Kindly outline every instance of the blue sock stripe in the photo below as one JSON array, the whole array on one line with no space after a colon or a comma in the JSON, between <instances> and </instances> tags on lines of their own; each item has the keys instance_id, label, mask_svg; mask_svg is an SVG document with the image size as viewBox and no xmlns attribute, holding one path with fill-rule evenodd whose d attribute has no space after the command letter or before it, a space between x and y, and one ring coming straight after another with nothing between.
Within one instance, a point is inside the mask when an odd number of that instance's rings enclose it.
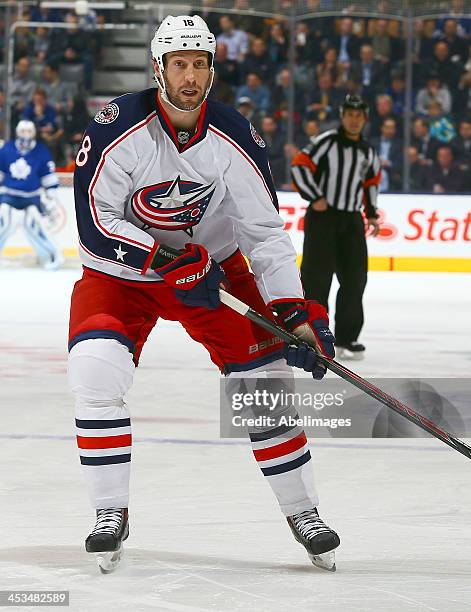
<instances>
[{"instance_id":1,"label":"blue sock stripe","mask_svg":"<svg viewBox=\"0 0 471 612\"><path fill-rule=\"evenodd\" d=\"M114 339L126 346L131 353L134 353L135 348L135 344L129 338L122 334L118 332L111 330L91 330L77 335L70 341L68 347L69 353L73 347L80 342L85 340L92 339Z\"/></svg>"},{"instance_id":2,"label":"blue sock stripe","mask_svg":"<svg viewBox=\"0 0 471 612\"><path fill-rule=\"evenodd\" d=\"M108 465L115 464L126 463L131 461L131 454L125 454L121 455L116 455L108 456L94 457L80 456L80 461L82 465L96 466L103 465Z\"/></svg>"},{"instance_id":3,"label":"blue sock stripe","mask_svg":"<svg viewBox=\"0 0 471 612\"><path fill-rule=\"evenodd\" d=\"M250 432L249 435L251 442L258 442L271 439L273 438L280 437L285 434L297 427L296 423L295 425L290 426L286 425L280 426L271 430L264 432L255 434Z\"/></svg>"},{"instance_id":4,"label":"blue sock stripe","mask_svg":"<svg viewBox=\"0 0 471 612\"><path fill-rule=\"evenodd\" d=\"M76 427L84 429L104 429L113 428L126 427L131 425L130 418L124 418L120 419L92 420L75 419Z\"/></svg>"},{"instance_id":5,"label":"blue sock stripe","mask_svg":"<svg viewBox=\"0 0 471 612\"><path fill-rule=\"evenodd\" d=\"M299 467L303 465L308 462L311 458L310 451L308 451L298 458L289 462L276 466L265 468L261 468L262 473L266 476L276 475L290 471Z\"/></svg>"}]
</instances>

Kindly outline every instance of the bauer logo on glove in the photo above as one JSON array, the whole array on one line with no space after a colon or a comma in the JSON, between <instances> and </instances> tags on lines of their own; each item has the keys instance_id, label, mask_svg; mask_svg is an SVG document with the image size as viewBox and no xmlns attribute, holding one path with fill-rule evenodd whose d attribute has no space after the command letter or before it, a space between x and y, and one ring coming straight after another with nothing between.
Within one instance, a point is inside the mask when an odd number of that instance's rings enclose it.
<instances>
[{"instance_id":1,"label":"bauer logo on glove","mask_svg":"<svg viewBox=\"0 0 471 612\"><path fill-rule=\"evenodd\" d=\"M212 259L206 249L202 245L187 243L182 254L168 264L160 267L154 262L154 269L166 283L174 288L176 297L185 305L215 309L220 306L219 288L221 283L225 280L225 274L220 265Z\"/></svg>"}]
</instances>

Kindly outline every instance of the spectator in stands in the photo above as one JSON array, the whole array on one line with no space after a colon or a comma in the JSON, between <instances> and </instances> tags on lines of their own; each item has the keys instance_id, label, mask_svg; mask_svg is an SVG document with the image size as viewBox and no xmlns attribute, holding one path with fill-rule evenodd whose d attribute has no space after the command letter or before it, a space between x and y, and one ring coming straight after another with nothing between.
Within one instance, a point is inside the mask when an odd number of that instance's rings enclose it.
<instances>
[{"instance_id":1,"label":"spectator in stands","mask_svg":"<svg viewBox=\"0 0 471 612\"><path fill-rule=\"evenodd\" d=\"M422 20L415 20L414 23L413 52L413 61L416 63L421 63L429 60L433 53L434 47L434 41L431 36L427 35L425 28L425 22Z\"/></svg>"},{"instance_id":2,"label":"spectator in stands","mask_svg":"<svg viewBox=\"0 0 471 612\"><path fill-rule=\"evenodd\" d=\"M469 173L471 169L471 119L465 119L460 122L459 127L459 134L452 144L454 155L459 166L462 171Z\"/></svg>"},{"instance_id":3,"label":"spectator in stands","mask_svg":"<svg viewBox=\"0 0 471 612\"><path fill-rule=\"evenodd\" d=\"M288 39L281 22L274 22L271 27L268 42L268 52L272 60L275 65L281 65L285 63L287 59Z\"/></svg>"},{"instance_id":4,"label":"spectator in stands","mask_svg":"<svg viewBox=\"0 0 471 612\"><path fill-rule=\"evenodd\" d=\"M464 0L451 0L451 10L447 12L448 18L454 18L458 25L457 31L459 35L465 37L471 35L471 18L465 14L469 13L464 6ZM436 24L437 30L443 31L446 19L438 19Z\"/></svg>"},{"instance_id":5,"label":"spectator in stands","mask_svg":"<svg viewBox=\"0 0 471 612\"><path fill-rule=\"evenodd\" d=\"M75 156L80 146L84 131L90 120L90 116L88 112L85 100L81 97L69 97L62 112L63 135L63 139L68 148L66 159L68 159Z\"/></svg>"},{"instance_id":6,"label":"spectator in stands","mask_svg":"<svg viewBox=\"0 0 471 612\"><path fill-rule=\"evenodd\" d=\"M23 57L30 56L34 48L35 34L34 29L30 28L27 26L16 27L14 38L14 59L16 60ZM23 14L17 16L16 21L31 21L31 12L27 9L23 9Z\"/></svg>"},{"instance_id":7,"label":"spectator in stands","mask_svg":"<svg viewBox=\"0 0 471 612\"><path fill-rule=\"evenodd\" d=\"M393 105L392 108L392 112L397 115L402 116L404 115L405 103L405 81L403 76L401 72L392 71L391 76L391 85L386 90L387 95L391 97Z\"/></svg>"},{"instance_id":8,"label":"spectator in stands","mask_svg":"<svg viewBox=\"0 0 471 612\"><path fill-rule=\"evenodd\" d=\"M444 22L443 33L441 33L439 38L447 44L451 61L458 61L462 63L466 63L468 56L468 44L464 37L458 34L458 24L456 20L448 19Z\"/></svg>"},{"instance_id":9,"label":"spectator in stands","mask_svg":"<svg viewBox=\"0 0 471 612\"><path fill-rule=\"evenodd\" d=\"M428 122L423 118L418 118L414 121L411 141L411 145L417 149L419 161L423 165L431 165L433 159L435 159L436 152L440 144L437 140L431 137Z\"/></svg>"},{"instance_id":10,"label":"spectator in stands","mask_svg":"<svg viewBox=\"0 0 471 612\"><path fill-rule=\"evenodd\" d=\"M246 78L245 85L241 85L237 90L236 94L236 98L239 99L243 97L249 97L255 105L255 109L259 111L262 115L268 113L271 107L271 96L270 91L262 82L260 75L256 73L249 73Z\"/></svg>"},{"instance_id":11,"label":"spectator in stands","mask_svg":"<svg viewBox=\"0 0 471 612\"><path fill-rule=\"evenodd\" d=\"M58 22L62 21L60 9L54 8L45 8L40 1L37 6L32 8L31 13L31 20L38 22Z\"/></svg>"},{"instance_id":12,"label":"spectator in stands","mask_svg":"<svg viewBox=\"0 0 471 612\"><path fill-rule=\"evenodd\" d=\"M407 150L409 169L409 191L412 193L422 193L426 190L429 171L428 167L423 165L419 157L417 148L411 145Z\"/></svg>"},{"instance_id":13,"label":"spectator in stands","mask_svg":"<svg viewBox=\"0 0 471 612\"><path fill-rule=\"evenodd\" d=\"M423 116L428 116L429 109L431 102L438 101L440 104L444 113L448 113L451 111L452 103L452 98L449 90L446 84L441 83L438 73L432 73L428 76L426 87L420 90L417 96L416 105L416 112Z\"/></svg>"},{"instance_id":14,"label":"spectator in stands","mask_svg":"<svg viewBox=\"0 0 471 612\"><path fill-rule=\"evenodd\" d=\"M50 52L48 61L59 64L81 64L83 67L85 89L90 90L92 86L93 62L93 58L90 52L89 47L90 36L88 32L79 29L77 15L69 13L66 18L69 27L65 30L54 31L51 40Z\"/></svg>"},{"instance_id":15,"label":"spectator in stands","mask_svg":"<svg viewBox=\"0 0 471 612\"><path fill-rule=\"evenodd\" d=\"M11 89L9 95L9 102L12 108L12 122L15 126L19 120L19 116L23 111L25 107L32 99L36 86L35 82L30 77L30 61L26 56L17 61Z\"/></svg>"},{"instance_id":16,"label":"spectator in stands","mask_svg":"<svg viewBox=\"0 0 471 612\"><path fill-rule=\"evenodd\" d=\"M384 19L380 19L375 21L375 31L371 39L371 44L374 59L378 61L388 70L392 59L399 59L397 50L395 47L394 39L388 34L388 21Z\"/></svg>"},{"instance_id":17,"label":"spectator in stands","mask_svg":"<svg viewBox=\"0 0 471 612\"><path fill-rule=\"evenodd\" d=\"M235 24L233 18L227 14L220 17L219 23L222 33L217 38L218 45L221 42L225 43L227 47L227 55L229 59L239 61L239 62L243 61L249 50L249 40L247 32L235 28Z\"/></svg>"},{"instance_id":18,"label":"spectator in stands","mask_svg":"<svg viewBox=\"0 0 471 612\"><path fill-rule=\"evenodd\" d=\"M235 95L234 88L230 86L227 82L220 80L219 74L216 70L214 76L213 84L209 93L209 98L216 100L218 100L223 103L233 106L235 99Z\"/></svg>"},{"instance_id":19,"label":"spectator in stands","mask_svg":"<svg viewBox=\"0 0 471 612\"><path fill-rule=\"evenodd\" d=\"M276 187L280 188L284 181L286 161L285 163L284 147L286 140L285 135L282 130L278 127L276 120L271 116L265 116L262 120L260 133L267 146L268 159Z\"/></svg>"},{"instance_id":20,"label":"spectator in stands","mask_svg":"<svg viewBox=\"0 0 471 612\"><path fill-rule=\"evenodd\" d=\"M454 125L450 118L444 113L440 102L436 101L432 101L429 106L428 112L430 120L430 136L442 143L449 143L456 137L456 131Z\"/></svg>"},{"instance_id":21,"label":"spectator in stands","mask_svg":"<svg viewBox=\"0 0 471 612\"><path fill-rule=\"evenodd\" d=\"M244 96L237 99L236 104L236 108L239 113L246 118L249 122L253 124L258 131L260 128L262 118L259 112L256 110L255 105L251 98L246 96Z\"/></svg>"},{"instance_id":22,"label":"spectator in stands","mask_svg":"<svg viewBox=\"0 0 471 612\"><path fill-rule=\"evenodd\" d=\"M381 128L385 119L391 118L395 120L397 133L402 133L402 122L401 117L393 112L393 102L391 97L386 94L381 94L376 97L376 104L373 110L369 126L369 138L379 138L381 135Z\"/></svg>"},{"instance_id":23,"label":"spectator in stands","mask_svg":"<svg viewBox=\"0 0 471 612\"><path fill-rule=\"evenodd\" d=\"M305 64L309 65L313 64L319 64L322 60L322 51L320 42L315 33L311 30L306 22L298 22L296 26L296 37L295 41L296 59L298 64Z\"/></svg>"},{"instance_id":24,"label":"spectator in stands","mask_svg":"<svg viewBox=\"0 0 471 612\"><path fill-rule=\"evenodd\" d=\"M323 74L328 74L334 87L339 88L342 86L346 77L346 74L342 66L337 62L337 50L333 47L329 47L325 50L323 62L316 66L316 75L318 79Z\"/></svg>"},{"instance_id":25,"label":"spectator in stands","mask_svg":"<svg viewBox=\"0 0 471 612\"><path fill-rule=\"evenodd\" d=\"M214 64L215 71L218 75L219 81L222 83L226 83L235 88L240 84L239 63L235 60L228 59L227 52L227 45L223 42L218 42L215 55Z\"/></svg>"},{"instance_id":26,"label":"spectator in stands","mask_svg":"<svg viewBox=\"0 0 471 612\"><path fill-rule=\"evenodd\" d=\"M241 68L242 79L245 79L247 74L252 73L260 74L263 84L269 86L273 85L276 71L276 66L269 55L265 41L261 38L255 38L252 42L251 47L251 51L242 63Z\"/></svg>"},{"instance_id":27,"label":"spectator in stands","mask_svg":"<svg viewBox=\"0 0 471 612\"><path fill-rule=\"evenodd\" d=\"M72 84L60 80L59 76L58 65L50 63L45 65L42 71L42 88L45 92L49 103L54 107L57 113L58 113L65 109L68 101L73 98L75 92Z\"/></svg>"},{"instance_id":28,"label":"spectator in stands","mask_svg":"<svg viewBox=\"0 0 471 612\"><path fill-rule=\"evenodd\" d=\"M448 45L445 41L438 41L435 45L433 58L427 63L428 73L437 73L442 83L446 83L450 90L453 91L458 85L463 70L461 62L451 62Z\"/></svg>"},{"instance_id":29,"label":"spectator in stands","mask_svg":"<svg viewBox=\"0 0 471 612\"><path fill-rule=\"evenodd\" d=\"M339 108L342 101L343 97L340 91L334 88L329 74L326 73L319 76L317 87L306 97L307 101L306 111L309 118L317 119L321 126L322 130L331 129L338 121Z\"/></svg>"},{"instance_id":30,"label":"spectator in stands","mask_svg":"<svg viewBox=\"0 0 471 612\"><path fill-rule=\"evenodd\" d=\"M378 138L371 138L371 143L378 153L380 158L382 171L381 175L380 192L387 192L400 190L402 185L402 172L403 160L402 153L403 149L402 140L398 137L396 123L393 118L384 119L381 129L381 136Z\"/></svg>"},{"instance_id":31,"label":"spectator in stands","mask_svg":"<svg viewBox=\"0 0 471 612\"><path fill-rule=\"evenodd\" d=\"M36 125L37 134L42 137L46 134L54 133L58 128L56 108L48 103L47 97L44 89L40 88L37 88L33 95L32 101L25 107L22 118L32 121Z\"/></svg>"},{"instance_id":32,"label":"spectator in stands","mask_svg":"<svg viewBox=\"0 0 471 612\"><path fill-rule=\"evenodd\" d=\"M297 146L301 149L310 144L317 135L319 135L320 131L319 123L314 119L308 119L303 122L302 126L302 130L296 138L296 142Z\"/></svg>"},{"instance_id":33,"label":"spectator in stands","mask_svg":"<svg viewBox=\"0 0 471 612\"><path fill-rule=\"evenodd\" d=\"M374 98L380 91L384 90L384 68L380 62L374 59L372 46L368 44L363 44L360 50L360 60L352 62L348 77L349 80L357 83L361 83L361 95L370 106Z\"/></svg>"},{"instance_id":34,"label":"spectator in stands","mask_svg":"<svg viewBox=\"0 0 471 612\"><path fill-rule=\"evenodd\" d=\"M465 192L468 186L465 173L460 169L454 161L453 153L450 146L440 146L437 152L437 158L432 170L428 176L426 188L436 194L451 193L461 193Z\"/></svg>"},{"instance_id":35,"label":"spectator in stands","mask_svg":"<svg viewBox=\"0 0 471 612\"><path fill-rule=\"evenodd\" d=\"M461 75L457 91L455 91L454 110L455 114L460 117L471 115L471 44L469 44L468 50L469 56L467 61L464 66L464 71Z\"/></svg>"},{"instance_id":36,"label":"spectator in stands","mask_svg":"<svg viewBox=\"0 0 471 612\"><path fill-rule=\"evenodd\" d=\"M434 42L431 36L428 35L425 30L425 22L422 20L415 20L414 25L413 50L413 84L415 89L420 88L424 86L427 74L429 70L428 65L433 54L434 48Z\"/></svg>"},{"instance_id":37,"label":"spectator in stands","mask_svg":"<svg viewBox=\"0 0 471 612\"><path fill-rule=\"evenodd\" d=\"M48 55L49 51L50 41L49 34L49 30L44 27L38 27L36 30L36 34L34 40L33 52L33 56L35 60L38 64L44 64Z\"/></svg>"},{"instance_id":38,"label":"spectator in stands","mask_svg":"<svg viewBox=\"0 0 471 612\"><path fill-rule=\"evenodd\" d=\"M333 37L331 43L336 48L338 55L338 61L347 68L348 68L351 62L359 60L359 56L361 41L353 32L353 21L349 16L341 19L339 26L339 34Z\"/></svg>"},{"instance_id":39,"label":"spectator in stands","mask_svg":"<svg viewBox=\"0 0 471 612\"><path fill-rule=\"evenodd\" d=\"M39 88L34 92L32 101L25 107L22 118L32 121L35 124L38 136L48 147L53 155L53 157L56 161L61 157L60 141L64 133L62 127L60 127L58 117L54 107L48 103L46 94L43 89Z\"/></svg>"},{"instance_id":40,"label":"spectator in stands","mask_svg":"<svg viewBox=\"0 0 471 612\"><path fill-rule=\"evenodd\" d=\"M259 16L249 14L256 9L256 4L251 0L234 0L233 10L239 13L237 16L237 25L239 29L249 33L252 36L259 38L263 36L265 23Z\"/></svg>"},{"instance_id":41,"label":"spectator in stands","mask_svg":"<svg viewBox=\"0 0 471 612\"><path fill-rule=\"evenodd\" d=\"M277 111L289 109L289 93L292 76L292 72L288 69L284 68L279 73L276 78L276 85L274 89L272 98L273 102L273 106ZM294 91L294 111L300 115L304 112L304 106L305 104L304 95L300 87L295 82Z\"/></svg>"}]
</instances>

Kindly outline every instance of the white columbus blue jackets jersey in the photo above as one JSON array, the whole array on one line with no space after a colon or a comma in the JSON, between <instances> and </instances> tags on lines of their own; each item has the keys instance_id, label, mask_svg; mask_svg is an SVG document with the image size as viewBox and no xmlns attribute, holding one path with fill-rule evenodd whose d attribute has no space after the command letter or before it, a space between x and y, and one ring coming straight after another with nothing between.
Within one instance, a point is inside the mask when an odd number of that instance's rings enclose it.
<instances>
[{"instance_id":1,"label":"white columbus blue jackets jersey","mask_svg":"<svg viewBox=\"0 0 471 612\"><path fill-rule=\"evenodd\" d=\"M119 278L134 281L160 281L159 277L149 266L158 242L179 249L189 242L203 244L215 260L221 263L239 248L248 257L264 301L290 297L302 297L303 293L296 264L296 253L278 212L278 203L267 160L265 144L248 121L233 109L218 102L208 101L203 104L196 131L187 143L181 144L158 98L156 89L152 88L135 94L126 94L116 99L98 113L86 130L77 159L74 181L76 210L82 262L85 266Z\"/></svg>"},{"instance_id":2,"label":"white columbus blue jackets jersey","mask_svg":"<svg viewBox=\"0 0 471 612\"><path fill-rule=\"evenodd\" d=\"M47 148L43 143L37 143L33 149L25 153L21 153L17 148L14 140L9 140L0 150L0 180L2 184L0 192L16 198L33 199L38 198L41 192L41 188L48 190L58 187L58 181L55 171L55 165Z\"/></svg>"}]
</instances>

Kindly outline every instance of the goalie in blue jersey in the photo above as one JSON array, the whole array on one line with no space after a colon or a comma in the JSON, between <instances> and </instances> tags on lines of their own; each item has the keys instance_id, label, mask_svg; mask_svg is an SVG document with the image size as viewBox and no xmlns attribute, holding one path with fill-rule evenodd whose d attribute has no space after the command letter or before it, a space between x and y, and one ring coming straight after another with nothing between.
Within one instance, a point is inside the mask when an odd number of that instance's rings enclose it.
<instances>
[{"instance_id":1,"label":"goalie in blue jersey","mask_svg":"<svg viewBox=\"0 0 471 612\"><path fill-rule=\"evenodd\" d=\"M33 122L21 119L16 128L16 139L7 141L0 151L0 253L8 239L21 224L39 259L46 269L57 269L62 262L62 257L58 249L51 239L45 221L45 217L54 218L57 212L57 201L56 196L58 181L55 171L55 165L50 153L45 145L36 141L36 129Z\"/></svg>"}]
</instances>

